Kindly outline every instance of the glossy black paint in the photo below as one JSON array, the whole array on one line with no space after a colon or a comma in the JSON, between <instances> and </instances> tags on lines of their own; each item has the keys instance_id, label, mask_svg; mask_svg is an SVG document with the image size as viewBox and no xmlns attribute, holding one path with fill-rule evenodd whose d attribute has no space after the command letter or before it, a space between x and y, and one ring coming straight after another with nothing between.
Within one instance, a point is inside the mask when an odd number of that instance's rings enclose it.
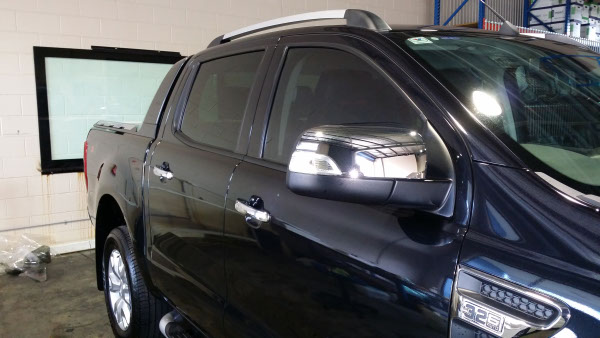
<instances>
[{"instance_id":1,"label":"glossy black paint","mask_svg":"<svg viewBox=\"0 0 600 338\"><path fill-rule=\"evenodd\" d=\"M566 326L580 337L596 336L600 329L599 212L566 198L524 167L523 163L471 116L450 92L382 34L360 29L328 26L275 32L220 45L191 58L174 84L155 137L94 128L87 138L94 151L88 154L89 210L99 235L111 224L94 222L104 200L115 200L147 265L144 278L156 294L164 296L206 335L222 336L445 336L449 334L451 289L457 264L465 265L558 298L568 304L572 315ZM337 47L367 57L392 79L436 129L451 154L456 178L456 205L452 219L387 206L371 206L324 200L296 195L285 187L286 167L261 160L262 148L271 102L287 44ZM257 91L248 103L243 130L249 134L248 144L242 144L232 153L192 144L177 136L174 127L194 66L203 60L264 48L270 53L259 77ZM261 197L265 210L270 212L273 220L254 230L233 207L237 198L248 200L252 195ZM152 168L167 161L175 177L164 184L153 173ZM460 331L474 336L481 333L465 324ZM115 163L118 167L116 176L106 174ZM102 238L97 237L97 248L101 248Z\"/></svg>"},{"instance_id":2,"label":"glossy black paint","mask_svg":"<svg viewBox=\"0 0 600 338\"><path fill-rule=\"evenodd\" d=\"M571 315L565 327L580 337L597 337L600 331L600 293L598 282L600 278L600 222L598 212L580 204L558 193L529 170L511 168L481 163L474 163L475 187L474 212L461 254L460 264L473 268L555 297L568 305Z\"/></svg>"},{"instance_id":3,"label":"glossy black paint","mask_svg":"<svg viewBox=\"0 0 600 338\"><path fill-rule=\"evenodd\" d=\"M103 248L104 242L111 228L117 226L125 224L130 231L131 237L135 247L139 249L136 253L142 258L145 254L147 241L145 227L144 205L146 202L142 187L145 175L145 167L148 151L155 140L159 130L160 120L164 117L162 112L170 110L166 107L188 58L185 58L174 65L164 78L152 101L143 123L137 132L112 128L93 127L88 134L87 141L89 145L87 166L88 170L88 190L87 199L88 211L92 223L96 226L95 243L95 248ZM102 250L96 250L96 257L97 285L99 290L103 290L102 271ZM115 175L106 175L115 168ZM112 137L105 138L105 133L110 133ZM119 146L120 142L124 142L124 146ZM121 217L113 214L119 212ZM103 219L102 215L109 215ZM146 269L141 270L146 273Z\"/></svg>"},{"instance_id":4,"label":"glossy black paint","mask_svg":"<svg viewBox=\"0 0 600 338\"><path fill-rule=\"evenodd\" d=\"M226 294L224 250L222 245L223 205L231 175L242 155L197 144L179 131L179 126L187 98L200 65L215 58L209 54L196 57L189 63L190 72L182 82L181 94L174 107L175 111L165 121L161 140L153 147L148 172L148 229L150 233L149 258L150 277L157 288L180 310L195 321L205 334L212 336L222 336L222 315ZM172 180L161 179L153 173L155 168L165 169L165 163L173 176ZM259 92L257 88L250 95L248 107L257 99ZM263 49L263 67L267 68L270 54ZM242 134L250 134L248 121L243 128ZM246 149L246 141L238 145L239 149Z\"/></svg>"},{"instance_id":5,"label":"glossy black paint","mask_svg":"<svg viewBox=\"0 0 600 338\"><path fill-rule=\"evenodd\" d=\"M226 331L231 335L239 334L258 337L275 336L399 336L446 336L448 310L454 269L462 237L455 224L440 218L384 206L380 207L324 200L296 195L287 189L285 183L285 168L270 168L262 163L245 161L236 169L228 196L225 217L225 243L227 254L228 305L225 320ZM234 210L233 205L237 198L247 198L253 195L261 196L273 220L255 230L246 223L244 217Z\"/></svg>"},{"instance_id":6,"label":"glossy black paint","mask_svg":"<svg viewBox=\"0 0 600 338\"><path fill-rule=\"evenodd\" d=\"M235 170L227 198L225 221L225 238L227 257L228 306L225 319L226 331L232 335L239 331L251 336L286 336L296 334L302 336L446 336L452 279L464 230L463 226L455 221L389 206L382 207L332 201L296 195L286 188L285 168L260 159L260 152L252 149L248 158ZM364 39L331 33L326 35L286 37L280 41L274 60L283 60L287 47L317 47L338 48L372 61L403 90L408 79L394 71L395 67L383 53ZM256 230L251 228L234 208L235 199L247 199L253 195L260 196L273 219ZM259 107L253 128L252 141L264 134L269 107ZM461 162L460 151L454 149L453 153ZM276 71L270 74L275 82L278 76ZM272 102L269 94L261 101ZM435 128L450 128L446 123ZM432 112L421 111L427 116ZM465 203L456 208L465 208Z\"/></svg>"},{"instance_id":7,"label":"glossy black paint","mask_svg":"<svg viewBox=\"0 0 600 338\"><path fill-rule=\"evenodd\" d=\"M457 184L456 199L463 201L460 207L455 208L453 217L456 223L467 227L471 211L472 178L470 166L470 145L464 143L464 136L452 114L444 106L440 104L432 93L438 93L453 104L459 102L452 97L446 89L437 87L439 83L433 78L429 78L419 74L418 70L420 66L416 65L412 59L382 34L367 30L327 26L327 27L299 29L281 32L281 36L287 36L291 39L290 47L294 46L293 39L297 39L300 45L307 46L303 40L306 35L312 36L310 46L319 47L333 47L342 50L364 53L366 47L370 52L367 59L378 67L399 86L397 89L405 94L409 99L426 117L436 130L451 153ZM257 108L248 153L257 158L262 157L264 143L269 114L278 79L278 74L283 66L283 51L280 47L277 55L275 55L263 85L263 92L268 91L271 95L261 95ZM350 41L346 40L350 37L354 37Z\"/></svg>"},{"instance_id":8,"label":"glossy black paint","mask_svg":"<svg viewBox=\"0 0 600 338\"><path fill-rule=\"evenodd\" d=\"M130 133L120 133L115 130L91 130L88 137L88 191L87 202L89 206L88 211L92 222L96 227L96 248L103 248L105 239L109 232L104 226L108 224L102 217L102 213L109 213L111 209L105 209L114 203L121 211L125 224L134 238L145 230L138 225L143 224L142 217L142 182L145 150L151 142L150 138ZM102 290L103 284L101 279L102 273L102 250L96 250L96 260L101 263L96 265L98 289ZM116 175L111 175L111 169L116 166ZM116 224L116 220L110 224ZM82 174L80 179L84 179Z\"/></svg>"}]
</instances>

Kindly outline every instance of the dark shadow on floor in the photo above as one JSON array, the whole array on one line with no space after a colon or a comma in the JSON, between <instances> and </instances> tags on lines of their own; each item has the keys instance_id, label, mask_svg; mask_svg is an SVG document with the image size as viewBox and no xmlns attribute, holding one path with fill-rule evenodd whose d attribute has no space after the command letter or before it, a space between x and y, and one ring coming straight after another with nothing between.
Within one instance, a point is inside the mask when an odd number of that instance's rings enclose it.
<instances>
[{"instance_id":1,"label":"dark shadow on floor","mask_svg":"<svg viewBox=\"0 0 600 338\"><path fill-rule=\"evenodd\" d=\"M103 293L97 290L96 285L94 251L85 251L54 257L47 270L48 280L40 283L26 277L17 277L5 275L0 275L0 337L113 337L109 323Z\"/></svg>"}]
</instances>

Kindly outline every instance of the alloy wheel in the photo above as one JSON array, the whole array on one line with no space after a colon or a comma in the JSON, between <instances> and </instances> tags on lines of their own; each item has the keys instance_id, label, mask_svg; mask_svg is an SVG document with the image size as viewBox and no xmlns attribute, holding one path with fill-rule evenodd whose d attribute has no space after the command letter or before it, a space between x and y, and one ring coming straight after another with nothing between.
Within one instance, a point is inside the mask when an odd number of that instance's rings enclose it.
<instances>
[{"instance_id":1,"label":"alloy wheel","mask_svg":"<svg viewBox=\"0 0 600 338\"><path fill-rule=\"evenodd\" d=\"M117 249L113 249L109 257L108 282L110 300L113 314L117 323L121 330L126 331L129 326L131 318L131 297L126 268L121 254Z\"/></svg>"}]
</instances>

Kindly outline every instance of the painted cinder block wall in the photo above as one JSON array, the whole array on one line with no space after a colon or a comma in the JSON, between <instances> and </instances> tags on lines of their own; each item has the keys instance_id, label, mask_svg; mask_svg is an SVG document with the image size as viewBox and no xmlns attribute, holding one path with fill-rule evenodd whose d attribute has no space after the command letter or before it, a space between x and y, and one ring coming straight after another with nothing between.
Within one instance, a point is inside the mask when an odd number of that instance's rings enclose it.
<instances>
[{"instance_id":1,"label":"painted cinder block wall","mask_svg":"<svg viewBox=\"0 0 600 338\"><path fill-rule=\"evenodd\" d=\"M177 51L187 55L201 51L216 36L243 26L278 17L310 11L346 8L362 8L375 12L390 23L431 24L433 20L433 0L168 0L0 0L0 227L0 234L35 234L58 251L78 250L93 247L94 230L88 220L83 173L41 175L33 58L32 46L43 46L87 49L94 45Z\"/></svg>"}]
</instances>

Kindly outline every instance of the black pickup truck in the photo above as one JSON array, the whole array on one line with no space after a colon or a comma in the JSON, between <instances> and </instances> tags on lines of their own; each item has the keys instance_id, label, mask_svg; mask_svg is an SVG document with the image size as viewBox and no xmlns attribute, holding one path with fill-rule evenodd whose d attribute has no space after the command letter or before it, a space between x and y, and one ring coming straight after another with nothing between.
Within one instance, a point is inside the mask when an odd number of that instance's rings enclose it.
<instances>
[{"instance_id":1,"label":"black pickup truck","mask_svg":"<svg viewBox=\"0 0 600 338\"><path fill-rule=\"evenodd\" d=\"M357 9L302 14L256 25L217 37L205 51L181 60L168 72L140 126L99 121L90 131L85 146L85 175L88 186L88 211L95 226L98 288L104 291L113 332L120 337L184 336L321 337L445 337L599 337L600 329L600 55L584 47L520 34L509 26L500 33L448 27L390 27L374 14ZM344 17L348 24L259 32L290 23Z\"/></svg>"}]
</instances>

